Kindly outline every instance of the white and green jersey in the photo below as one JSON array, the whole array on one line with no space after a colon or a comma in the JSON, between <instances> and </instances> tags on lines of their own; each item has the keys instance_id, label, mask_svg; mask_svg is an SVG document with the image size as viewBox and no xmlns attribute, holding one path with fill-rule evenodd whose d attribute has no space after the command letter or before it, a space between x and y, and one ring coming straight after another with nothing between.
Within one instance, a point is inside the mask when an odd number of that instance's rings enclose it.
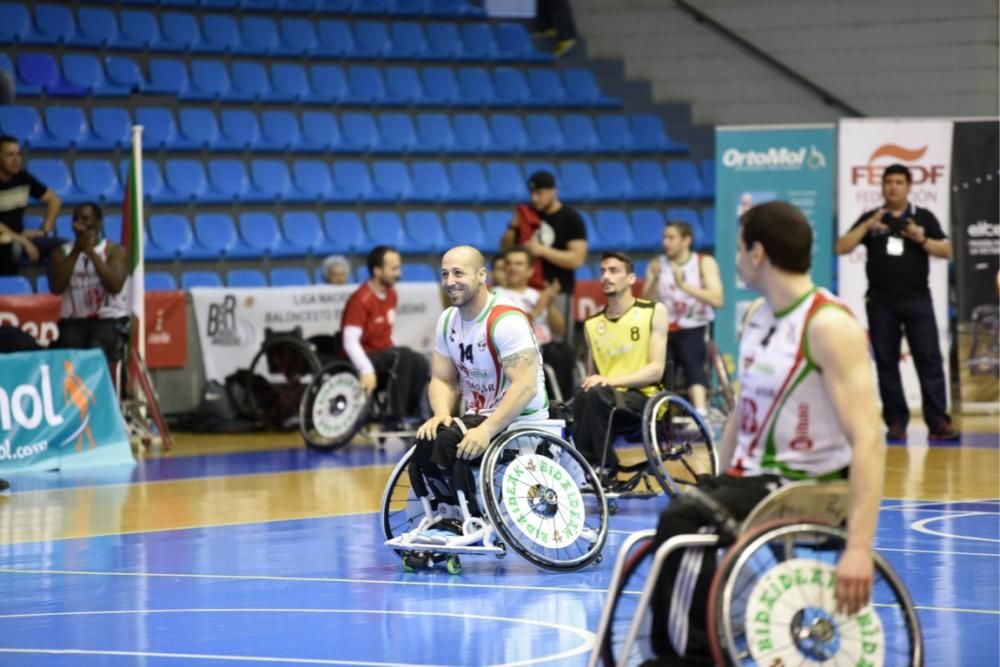
<instances>
[{"instance_id":1,"label":"white and green jersey","mask_svg":"<svg viewBox=\"0 0 1000 667\"><path fill-rule=\"evenodd\" d=\"M740 427L731 473L739 475L777 474L791 480L815 478L840 477L850 464L852 456L851 444L840 428L819 368L810 356L807 337L807 327L813 315L824 307L847 308L826 289L813 289L784 311L775 313L766 302L749 316L740 341L739 366L740 387L739 410ZM874 400L873 396L858 399Z\"/></svg>"},{"instance_id":2,"label":"white and green jersey","mask_svg":"<svg viewBox=\"0 0 1000 667\"><path fill-rule=\"evenodd\" d=\"M541 354L527 315L514 305L502 299L495 293L491 293L485 308L472 320L463 320L457 307L447 308L439 318L436 329L435 351L450 358L458 371L463 397L468 413L488 415L494 412L506 393L509 383L504 373L501 360L522 350L534 350L538 359L538 366L535 395L524 408L518 419L547 419L548 405Z\"/></svg>"}]
</instances>

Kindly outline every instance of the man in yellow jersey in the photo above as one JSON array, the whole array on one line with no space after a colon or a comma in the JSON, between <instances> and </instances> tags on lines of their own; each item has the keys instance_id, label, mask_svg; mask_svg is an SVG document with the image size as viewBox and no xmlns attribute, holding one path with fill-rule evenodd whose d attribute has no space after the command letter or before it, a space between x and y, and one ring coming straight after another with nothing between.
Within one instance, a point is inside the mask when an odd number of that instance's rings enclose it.
<instances>
[{"instance_id":1,"label":"man in yellow jersey","mask_svg":"<svg viewBox=\"0 0 1000 667\"><path fill-rule=\"evenodd\" d=\"M850 502L847 543L836 568L835 598L841 611L852 616L868 603L873 579L872 543L882 494L885 448L880 432L875 389L865 332L847 309L830 293L813 285L809 275L813 232L803 213L788 203L777 201L755 206L743 214L737 242L737 269L747 284L764 296L760 307L748 313L740 340L739 362L740 390L739 403L725 426L720 447L720 463L725 473L698 486L740 522L769 493L788 480L850 478ZM708 590L715 568L715 549L689 549L668 557L653 600L652 649L658 657L645 665L712 665L706 628ZM681 495L661 513L654 548L676 535L704 532L713 528L696 503Z\"/></svg>"},{"instance_id":2,"label":"man in yellow jersey","mask_svg":"<svg viewBox=\"0 0 1000 667\"><path fill-rule=\"evenodd\" d=\"M614 480L617 467L617 456L610 446L609 419L612 409L617 406L629 410L634 416L615 419L615 429L632 428L639 423L646 400L660 390L666 355L668 316L664 304L635 298L631 290L636 281L633 262L628 256L617 252L607 252L602 255L600 270L601 289L608 302L607 308L585 320L584 331L588 347L588 375L574 399L574 427L573 438L576 448L595 466L604 463L606 479ZM609 445L608 452L604 452L605 442Z\"/></svg>"}]
</instances>

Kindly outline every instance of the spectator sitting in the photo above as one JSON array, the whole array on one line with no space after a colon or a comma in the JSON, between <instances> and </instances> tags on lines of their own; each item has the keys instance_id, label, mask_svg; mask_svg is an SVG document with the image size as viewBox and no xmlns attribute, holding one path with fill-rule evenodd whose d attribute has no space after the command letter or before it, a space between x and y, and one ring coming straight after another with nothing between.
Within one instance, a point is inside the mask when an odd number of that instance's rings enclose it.
<instances>
[{"instance_id":1,"label":"spectator sitting","mask_svg":"<svg viewBox=\"0 0 1000 667\"><path fill-rule=\"evenodd\" d=\"M122 359L126 331L130 316L128 293L124 288L129 277L126 253L122 247L103 238L103 213L97 203L83 203L73 210L73 230L76 236L74 243L67 243L53 251L49 264L48 274L51 292L63 296L58 328L60 332L55 347L88 349L100 347L111 364Z\"/></svg>"},{"instance_id":2,"label":"spectator sitting","mask_svg":"<svg viewBox=\"0 0 1000 667\"><path fill-rule=\"evenodd\" d=\"M350 264L346 257L342 255L331 255L325 259L322 265L322 272L325 283L333 285L342 285L350 283Z\"/></svg>"},{"instance_id":3,"label":"spectator sitting","mask_svg":"<svg viewBox=\"0 0 1000 667\"><path fill-rule=\"evenodd\" d=\"M505 253L502 252L495 255L491 263L491 269L489 283L492 287L504 287L506 283L506 260Z\"/></svg>"},{"instance_id":4,"label":"spectator sitting","mask_svg":"<svg viewBox=\"0 0 1000 667\"><path fill-rule=\"evenodd\" d=\"M33 262L37 262L62 242L44 237L52 233L61 204L60 198L50 189L22 168L21 146L16 138L0 134L0 275L14 275L18 273L18 261L21 251ZM45 213L41 229L24 229L24 215L30 197L45 203Z\"/></svg>"},{"instance_id":5,"label":"spectator sitting","mask_svg":"<svg viewBox=\"0 0 1000 667\"><path fill-rule=\"evenodd\" d=\"M396 249L380 244L367 255L367 265L370 278L353 293L345 305L342 318L343 349L360 374L362 388L368 393L387 387L391 375L395 377L389 401L389 419L399 422L404 416L421 417L420 406L429 378L429 364L424 356L408 348L393 346L392 331L398 298L394 286L401 274L401 258Z\"/></svg>"}]
</instances>

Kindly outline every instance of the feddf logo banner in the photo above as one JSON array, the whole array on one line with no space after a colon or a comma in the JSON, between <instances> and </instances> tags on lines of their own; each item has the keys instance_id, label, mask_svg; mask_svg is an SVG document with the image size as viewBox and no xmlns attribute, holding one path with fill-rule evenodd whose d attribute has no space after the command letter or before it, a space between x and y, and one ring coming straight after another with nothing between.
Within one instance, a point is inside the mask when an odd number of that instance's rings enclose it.
<instances>
[{"instance_id":1,"label":"feddf logo banner","mask_svg":"<svg viewBox=\"0 0 1000 667\"><path fill-rule=\"evenodd\" d=\"M718 311L714 334L717 345L724 354L735 355L737 347L737 327L747 307L759 295L745 287L736 271L736 239L740 214L755 205L774 200L788 201L802 210L812 225L814 237L811 277L819 285L829 287L832 279L833 190L835 161L833 125L798 125L794 126L743 126L717 127L716 135L716 252L725 293L725 305Z\"/></svg>"},{"instance_id":2,"label":"feddf logo banner","mask_svg":"<svg viewBox=\"0 0 1000 667\"><path fill-rule=\"evenodd\" d=\"M938 219L944 232L949 235L952 142L953 122L939 120L843 119L839 126L839 205L838 236L846 233L864 212L877 208L885 202L880 191L883 169L894 163L903 164L911 170L913 179L909 199L912 204L930 210ZM867 329L865 298L867 283L865 268L867 253L863 244L859 244L852 253L839 257L839 294ZM930 257L929 283L943 359L948 359L947 260ZM921 403L920 387L908 346L904 341L901 372L907 402L910 407L919 407ZM949 365L945 364L946 384L948 388Z\"/></svg>"},{"instance_id":3,"label":"feddf logo banner","mask_svg":"<svg viewBox=\"0 0 1000 667\"><path fill-rule=\"evenodd\" d=\"M99 465L134 463L125 426L113 388L104 354L99 350L54 350L0 355L0 475L15 471L68 469Z\"/></svg>"}]
</instances>

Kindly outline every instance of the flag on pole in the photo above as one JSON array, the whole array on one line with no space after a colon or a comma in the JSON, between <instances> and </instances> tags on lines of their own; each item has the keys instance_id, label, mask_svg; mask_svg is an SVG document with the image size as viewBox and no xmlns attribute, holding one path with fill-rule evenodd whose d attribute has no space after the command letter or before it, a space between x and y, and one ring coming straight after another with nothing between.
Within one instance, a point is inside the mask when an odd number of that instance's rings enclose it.
<instances>
[{"instance_id":1,"label":"flag on pole","mask_svg":"<svg viewBox=\"0 0 1000 667\"><path fill-rule=\"evenodd\" d=\"M133 129L132 156L127 178L122 209L121 232L121 244L126 253L129 273L124 289L128 290L130 311L133 318L133 329L130 344L137 345L140 357L145 359L144 292L143 221L143 205L141 167L142 163L141 142L141 127L136 125Z\"/></svg>"}]
</instances>

